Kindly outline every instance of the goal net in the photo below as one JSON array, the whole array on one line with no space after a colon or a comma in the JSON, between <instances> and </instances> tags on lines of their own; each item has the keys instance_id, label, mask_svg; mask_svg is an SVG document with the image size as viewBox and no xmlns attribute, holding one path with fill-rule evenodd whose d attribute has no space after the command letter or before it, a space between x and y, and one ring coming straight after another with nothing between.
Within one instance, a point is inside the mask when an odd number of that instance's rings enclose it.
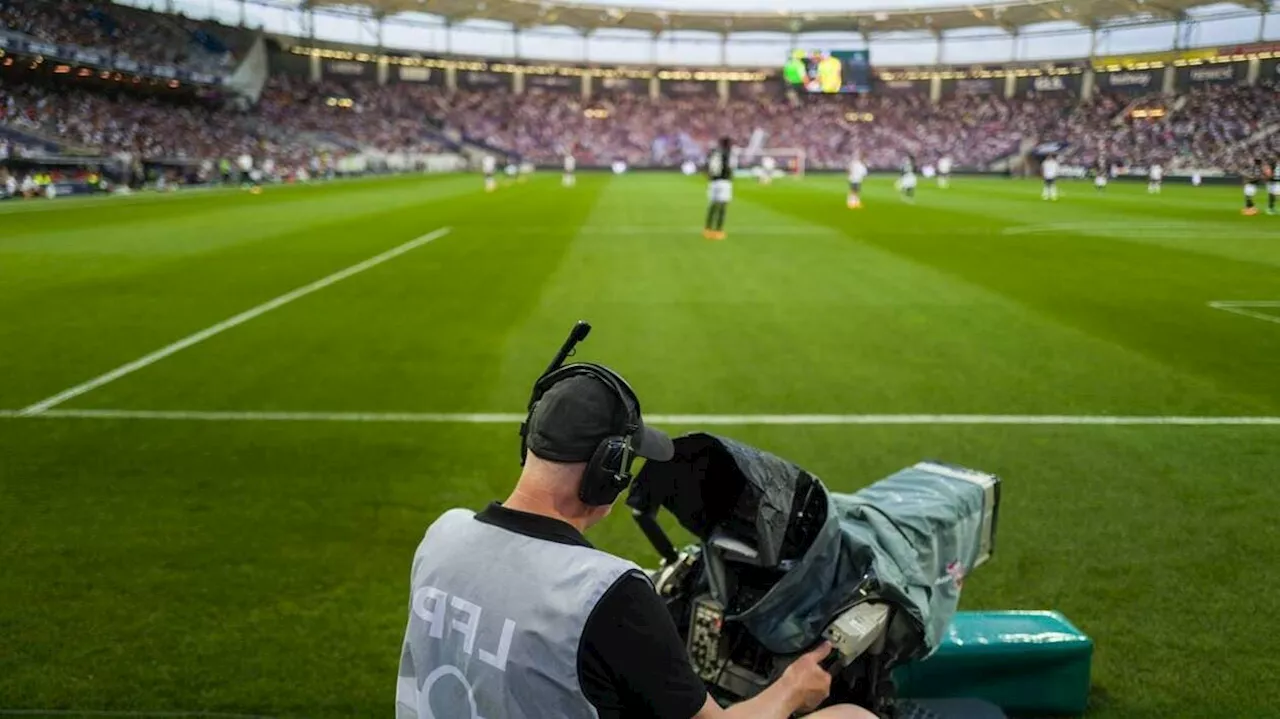
<instances>
[{"instance_id":1,"label":"goal net","mask_svg":"<svg viewBox=\"0 0 1280 719\"><path fill-rule=\"evenodd\" d=\"M758 177L762 176L803 178L806 170L806 151L801 148L763 148L755 152L748 153L735 149L736 166L740 173Z\"/></svg>"}]
</instances>

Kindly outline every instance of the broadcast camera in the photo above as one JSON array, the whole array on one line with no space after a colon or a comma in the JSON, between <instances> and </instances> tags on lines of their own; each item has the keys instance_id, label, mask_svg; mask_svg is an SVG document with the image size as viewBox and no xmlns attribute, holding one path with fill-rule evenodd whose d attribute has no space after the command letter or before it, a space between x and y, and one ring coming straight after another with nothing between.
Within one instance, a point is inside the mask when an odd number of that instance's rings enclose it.
<instances>
[{"instance_id":1,"label":"broadcast camera","mask_svg":"<svg viewBox=\"0 0 1280 719\"><path fill-rule=\"evenodd\" d=\"M1001 486L993 475L933 462L921 462L850 495L830 493L816 476L785 460L732 440L707 434L692 434L675 440L676 454L672 462L647 464L637 476L628 499L635 521L664 560L652 578L687 643L693 665L715 699L725 705L752 697L773 682L794 658L824 638L834 646L826 668L834 675L829 703L854 703L889 719L920 715L896 699L891 671L899 665L926 657L935 649L955 613L964 577L992 557ZM701 542L678 552L656 519L659 508L665 508Z\"/></svg>"},{"instance_id":2,"label":"broadcast camera","mask_svg":"<svg viewBox=\"0 0 1280 719\"><path fill-rule=\"evenodd\" d=\"M993 555L1001 482L991 474L935 462L920 462L849 495L829 492L818 477L786 460L725 437L696 433L675 439L672 461L647 463L631 483L627 502L639 527L662 558L661 567L650 575L687 645L693 666L715 699L725 705L753 697L774 682L795 658L824 639L834 647L824 667L833 675L829 704L853 703L891 719L940 716L896 699L892 669L928 656L937 649L957 609L963 579ZM658 509L666 508L700 543L678 551L657 520ZM592 328L579 321L542 377L557 371ZM998 708L990 705L957 716L1004 717ZM625 466L618 470L619 490L631 479Z\"/></svg>"}]
</instances>

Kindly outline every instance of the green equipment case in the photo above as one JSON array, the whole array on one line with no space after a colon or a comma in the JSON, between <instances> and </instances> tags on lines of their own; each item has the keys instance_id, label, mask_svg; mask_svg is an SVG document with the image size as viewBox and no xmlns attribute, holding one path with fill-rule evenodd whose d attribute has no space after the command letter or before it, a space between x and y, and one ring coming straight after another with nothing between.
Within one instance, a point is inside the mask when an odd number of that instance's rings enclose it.
<instances>
[{"instance_id":1,"label":"green equipment case","mask_svg":"<svg viewBox=\"0 0 1280 719\"><path fill-rule=\"evenodd\" d=\"M1085 711L1088 702L1093 641L1059 613L1048 611L963 611L956 614L936 652L924 660L900 667L893 673L899 696L907 698L937 698L970 697L989 701L1013 716L1078 715Z\"/></svg>"}]
</instances>

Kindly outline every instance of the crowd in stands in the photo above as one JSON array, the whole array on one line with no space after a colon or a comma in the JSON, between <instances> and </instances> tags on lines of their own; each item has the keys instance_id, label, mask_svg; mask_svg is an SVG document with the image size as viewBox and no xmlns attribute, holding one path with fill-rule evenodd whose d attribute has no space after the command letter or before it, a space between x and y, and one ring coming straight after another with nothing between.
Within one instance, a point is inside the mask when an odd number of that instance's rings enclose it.
<instances>
[{"instance_id":1,"label":"crowd in stands","mask_svg":"<svg viewBox=\"0 0 1280 719\"><path fill-rule=\"evenodd\" d=\"M809 167L842 168L854 152L860 152L868 164L878 167L895 167L908 155L949 155L961 166L982 167L1013 152L1023 134L1037 132L1068 110L1067 101L1041 98L1008 101L998 96L957 96L932 105L923 95L880 95L792 98L771 95L754 99L733 99L722 105L716 95L651 99L646 95L610 94L591 101L552 91L532 91L518 94L505 90L461 90L451 95L440 92L427 97L428 111L469 138L509 150L537 163L553 163L570 150L587 164L607 164L620 159L632 165L675 166L686 160L700 160L719 137L730 136L741 145L757 130L764 131L769 147L804 149Z\"/></svg>"},{"instance_id":2,"label":"crowd in stands","mask_svg":"<svg viewBox=\"0 0 1280 719\"><path fill-rule=\"evenodd\" d=\"M159 93L148 96L121 91L101 92L67 83L50 84L0 85L0 121L11 128L62 143L68 150L159 160L198 160L249 155L261 159L269 157L280 166L305 165L318 151L335 152L375 149L384 153L440 151L444 146L440 140L424 135L420 113L415 121L409 113L395 111L402 99L386 89L374 89L347 108L328 101L335 98L351 99L349 90L272 81L258 104L247 113L192 99L180 103Z\"/></svg>"},{"instance_id":3,"label":"crowd in stands","mask_svg":"<svg viewBox=\"0 0 1280 719\"><path fill-rule=\"evenodd\" d=\"M227 70L235 59L227 45L200 33L207 25L175 16L165 16L104 2L85 2L81 0L0 0L0 20L5 30L48 42L75 45L144 63L177 66L205 72Z\"/></svg>"},{"instance_id":4,"label":"crowd in stands","mask_svg":"<svg viewBox=\"0 0 1280 719\"><path fill-rule=\"evenodd\" d=\"M569 152L583 165L605 165L621 160L633 166L675 166L697 160L723 135L743 146L759 130L768 147L803 149L810 168L843 168L856 152L873 168L898 167L908 156L926 164L948 155L959 168L984 168L1015 153L1026 139L1067 141L1064 161L1080 165L1161 163L1169 170L1215 165L1238 170L1260 153L1280 150L1280 136L1261 131L1280 123L1280 103L1275 87L1204 86L1170 99L1157 94L1138 99L1101 93L1082 103L1064 92L1008 98L993 94L957 94L932 103L923 94L884 92L853 96L788 96L779 90L721 100L708 82L702 94L650 97L647 92L604 91L587 100L575 92L536 88L519 94L504 86L448 92L440 86L405 83L382 86L366 81L320 82L275 76L254 107L238 109L178 93L137 93L86 83L0 80L0 123L73 148L134 157L199 160L247 155L272 158L277 164L303 164L318 151L438 152L465 138L501 154L554 166ZM155 63L229 65L246 44L247 31L102 2L73 0L0 0L0 20L6 29L52 42L73 43Z\"/></svg>"},{"instance_id":5,"label":"crowd in stands","mask_svg":"<svg viewBox=\"0 0 1280 719\"><path fill-rule=\"evenodd\" d=\"M856 151L870 167L894 168L910 155L924 162L949 155L960 168L983 168L1016 152L1024 138L1069 141L1063 160L1074 165L1163 163L1170 171L1215 163L1235 168L1256 150L1244 142L1261 129L1280 122L1280 102L1272 87L1207 87L1177 97L1135 102L1103 93L1082 104L1067 96L1036 96L1008 99L993 95L959 95L931 103L921 95L894 94L830 97L733 99L722 105L716 96L651 99L647 94L611 94L585 101L575 94L538 90L518 94L506 89L446 91L440 87L403 84L380 86L370 82L319 82L273 77L255 108L242 112L195 101L180 102L119 92L107 94L89 89L40 85L1 86L0 122L78 147L145 157L202 158L250 153L290 164L326 145L335 151L430 152L448 148L448 136L465 138L534 163L556 164L571 151L582 165L605 165L621 159L633 166L676 166L687 160L698 161L721 135L744 145L756 130L764 131L768 147L804 149L810 168L841 168ZM1163 116L1134 119L1132 109L1164 109Z\"/></svg>"},{"instance_id":6,"label":"crowd in stands","mask_svg":"<svg viewBox=\"0 0 1280 719\"><path fill-rule=\"evenodd\" d=\"M1271 85L1248 87L1228 85L1201 87L1173 98L1153 95L1135 100L1104 94L1079 105L1062 123L1049 129L1072 143L1064 158L1068 162L1092 166L1100 162L1147 165L1158 163L1170 170L1217 167L1241 172L1258 157L1272 157L1274 151L1263 138L1261 144L1249 142L1260 130L1280 122L1280 93Z\"/></svg>"},{"instance_id":7,"label":"crowd in stands","mask_svg":"<svg viewBox=\"0 0 1280 719\"><path fill-rule=\"evenodd\" d=\"M383 152L426 152L444 150L445 143L429 131L433 129L425 120L423 99L414 86L378 86L373 83L313 83L278 76L269 82L254 113L261 127L278 135L295 138L305 135L351 149L374 148Z\"/></svg>"}]
</instances>

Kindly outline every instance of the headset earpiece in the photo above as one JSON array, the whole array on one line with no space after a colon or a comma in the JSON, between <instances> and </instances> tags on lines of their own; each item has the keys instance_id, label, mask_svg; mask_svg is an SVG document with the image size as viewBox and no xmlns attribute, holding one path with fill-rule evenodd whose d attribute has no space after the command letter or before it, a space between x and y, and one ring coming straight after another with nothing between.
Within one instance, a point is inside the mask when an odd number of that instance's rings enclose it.
<instances>
[{"instance_id":1,"label":"headset earpiece","mask_svg":"<svg viewBox=\"0 0 1280 719\"><path fill-rule=\"evenodd\" d=\"M631 449L629 437L613 436L602 440L587 465L579 489L579 498L585 504L592 506L602 506L612 504L621 492L629 486L631 481L630 466L634 456Z\"/></svg>"}]
</instances>

